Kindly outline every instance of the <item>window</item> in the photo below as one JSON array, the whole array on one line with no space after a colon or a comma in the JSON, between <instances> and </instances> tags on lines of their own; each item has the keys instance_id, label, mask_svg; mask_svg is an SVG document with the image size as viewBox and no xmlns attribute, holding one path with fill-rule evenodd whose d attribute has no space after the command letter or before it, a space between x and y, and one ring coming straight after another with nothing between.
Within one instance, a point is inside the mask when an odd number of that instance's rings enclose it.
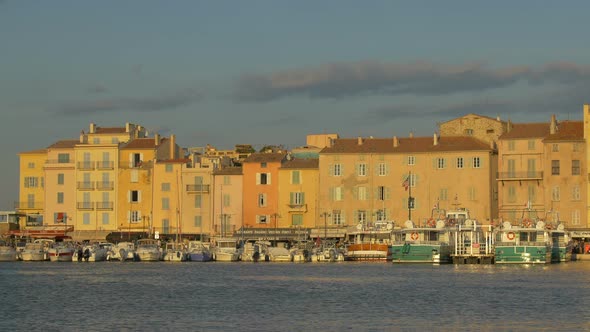
<instances>
[{"instance_id":1,"label":"window","mask_svg":"<svg viewBox=\"0 0 590 332\"><path fill-rule=\"evenodd\" d=\"M90 214L88 213L83 213L83 224L85 225L89 225L90 223Z\"/></svg>"},{"instance_id":2,"label":"window","mask_svg":"<svg viewBox=\"0 0 590 332\"><path fill-rule=\"evenodd\" d=\"M516 163L514 159L508 159L507 162L507 172L508 178L512 178L516 177Z\"/></svg>"},{"instance_id":3,"label":"window","mask_svg":"<svg viewBox=\"0 0 590 332\"><path fill-rule=\"evenodd\" d=\"M112 137L111 140L111 144L118 144L118 142L119 142L117 137Z\"/></svg>"},{"instance_id":4,"label":"window","mask_svg":"<svg viewBox=\"0 0 590 332\"><path fill-rule=\"evenodd\" d=\"M102 213L102 224L104 225L108 225L110 221L109 213Z\"/></svg>"},{"instance_id":5,"label":"window","mask_svg":"<svg viewBox=\"0 0 590 332\"><path fill-rule=\"evenodd\" d=\"M448 189L446 188L441 188L439 192L439 199L440 201L444 201L448 200Z\"/></svg>"},{"instance_id":6,"label":"window","mask_svg":"<svg viewBox=\"0 0 590 332\"><path fill-rule=\"evenodd\" d=\"M227 175L224 175L223 178L223 184L226 185L231 185L231 177Z\"/></svg>"},{"instance_id":7,"label":"window","mask_svg":"<svg viewBox=\"0 0 590 332\"><path fill-rule=\"evenodd\" d=\"M165 167L165 172L169 173L173 172L173 165L171 164L166 164Z\"/></svg>"},{"instance_id":8,"label":"window","mask_svg":"<svg viewBox=\"0 0 590 332\"><path fill-rule=\"evenodd\" d=\"M580 175L580 160L572 160L572 175Z\"/></svg>"},{"instance_id":9,"label":"window","mask_svg":"<svg viewBox=\"0 0 590 332\"><path fill-rule=\"evenodd\" d=\"M367 174L367 167L366 163L359 163L361 164L357 164L357 175L360 176L366 176Z\"/></svg>"},{"instance_id":10,"label":"window","mask_svg":"<svg viewBox=\"0 0 590 332\"><path fill-rule=\"evenodd\" d=\"M387 220L387 210L385 209L378 209L376 212L376 220L381 221Z\"/></svg>"},{"instance_id":11,"label":"window","mask_svg":"<svg viewBox=\"0 0 590 332\"><path fill-rule=\"evenodd\" d=\"M469 196L469 200L474 201L476 200L476 191L475 187L469 187L468 192Z\"/></svg>"},{"instance_id":12,"label":"window","mask_svg":"<svg viewBox=\"0 0 590 332\"><path fill-rule=\"evenodd\" d=\"M436 167L439 169L444 169L446 166L446 159L444 158L436 158Z\"/></svg>"},{"instance_id":13,"label":"window","mask_svg":"<svg viewBox=\"0 0 590 332\"><path fill-rule=\"evenodd\" d=\"M559 144L555 143L553 144L552 145L552 152L559 152Z\"/></svg>"},{"instance_id":14,"label":"window","mask_svg":"<svg viewBox=\"0 0 590 332\"><path fill-rule=\"evenodd\" d=\"M360 200L367 200L367 188L363 186L357 188L357 199Z\"/></svg>"},{"instance_id":15,"label":"window","mask_svg":"<svg viewBox=\"0 0 590 332\"><path fill-rule=\"evenodd\" d=\"M133 183L137 183L139 180L139 174L138 170L134 169L132 169L130 175L130 182Z\"/></svg>"},{"instance_id":16,"label":"window","mask_svg":"<svg viewBox=\"0 0 590 332\"><path fill-rule=\"evenodd\" d=\"M367 212L364 210L358 210L357 213L357 223L361 224L365 224L367 221Z\"/></svg>"},{"instance_id":17,"label":"window","mask_svg":"<svg viewBox=\"0 0 590 332\"><path fill-rule=\"evenodd\" d=\"M300 171L296 170L295 171L291 171L291 184L301 184Z\"/></svg>"},{"instance_id":18,"label":"window","mask_svg":"<svg viewBox=\"0 0 590 332\"><path fill-rule=\"evenodd\" d=\"M264 193L262 193L258 195L258 207L266 207L267 201L267 195Z\"/></svg>"},{"instance_id":19,"label":"window","mask_svg":"<svg viewBox=\"0 0 590 332\"><path fill-rule=\"evenodd\" d=\"M388 170L387 165L386 163L379 163L378 168L378 175L381 176L386 176L388 174Z\"/></svg>"},{"instance_id":20,"label":"window","mask_svg":"<svg viewBox=\"0 0 590 332\"><path fill-rule=\"evenodd\" d=\"M58 156L58 163L69 163L70 161L70 155L66 153L59 153Z\"/></svg>"},{"instance_id":21,"label":"window","mask_svg":"<svg viewBox=\"0 0 590 332\"><path fill-rule=\"evenodd\" d=\"M458 157L456 160L456 166L459 170L460 169L464 168L464 161L463 157Z\"/></svg>"},{"instance_id":22,"label":"window","mask_svg":"<svg viewBox=\"0 0 590 332\"><path fill-rule=\"evenodd\" d=\"M383 201L386 199L386 188L383 186L378 186L377 191L377 196L378 200Z\"/></svg>"},{"instance_id":23,"label":"window","mask_svg":"<svg viewBox=\"0 0 590 332\"><path fill-rule=\"evenodd\" d=\"M57 184L59 185L63 185L65 182L65 177L63 173L59 173L58 175L57 173Z\"/></svg>"},{"instance_id":24,"label":"window","mask_svg":"<svg viewBox=\"0 0 590 332\"><path fill-rule=\"evenodd\" d=\"M515 203L516 201L516 188L512 185L507 188L508 190L508 196L507 198L509 203Z\"/></svg>"},{"instance_id":25,"label":"window","mask_svg":"<svg viewBox=\"0 0 590 332\"><path fill-rule=\"evenodd\" d=\"M28 194L27 197L27 208L31 208L31 209L35 207L35 195L33 194Z\"/></svg>"},{"instance_id":26,"label":"window","mask_svg":"<svg viewBox=\"0 0 590 332\"><path fill-rule=\"evenodd\" d=\"M572 188L572 201L580 201L581 199L581 193L580 186L578 185L574 185Z\"/></svg>"},{"instance_id":27,"label":"window","mask_svg":"<svg viewBox=\"0 0 590 332\"><path fill-rule=\"evenodd\" d=\"M169 210L170 208L169 202L169 198L167 197L163 197L161 200L162 205L162 209L165 210Z\"/></svg>"},{"instance_id":28,"label":"window","mask_svg":"<svg viewBox=\"0 0 590 332\"><path fill-rule=\"evenodd\" d=\"M515 149L515 141L508 141L508 150L510 151L514 151Z\"/></svg>"},{"instance_id":29,"label":"window","mask_svg":"<svg viewBox=\"0 0 590 332\"><path fill-rule=\"evenodd\" d=\"M137 203L140 202L140 191L136 190L133 190L129 191L129 202L133 203Z\"/></svg>"},{"instance_id":30,"label":"window","mask_svg":"<svg viewBox=\"0 0 590 332\"><path fill-rule=\"evenodd\" d=\"M573 152L577 152L581 151L581 144L579 143L573 143L573 147L572 148Z\"/></svg>"},{"instance_id":31,"label":"window","mask_svg":"<svg viewBox=\"0 0 590 332\"><path fill-rule=\"evenodd\" d=\"M292 217L292 225L294 226L298 226L303 225L303 215L301 214L293 214Z\"/></svg>"},{"instance_id":32,"label":"window","mask_svg":"<svg viewBox=\"0 0 590 332\"><path fill-rule=\"evenodd\" d=\"M530 178L536 177L536 160L534 159L528 159L527 162L527 177Z\"/></svg>"},{"instance_id":33,"label":"window","mask_svg":"<svg viewBox=\"0 0 590 332\"><path fill-rule=\"evenodd\" d=\"M480 157L474 157L472 160L472 167L475 168L480 168L481 166L481 164Z\"/></svg>"},{"instance_id":34,"label":"window","mask_svg":"<svg viewBox=\"0 0 590 332\"><path fill-rule=\"evenodd\" d=\"M552 189L552 201L560 201L560 187L558 186L554 186Z\"/></svg>"},{"instance_id":35,"label":"window","mask_svg":"<svg viewBox=\"0 0 590 332\"><path fill-rule=\"evenodd\" d=\"M194 216L194 227L202 227L202 216L198 215L199 216Z\"/></svg>"},{"instance_id":36,"label":"window","mask_svg":"<svg viewBox=\"0 0 590 332\"><path fill-rule=\"evenodd\" d=\"M535 148L535 141L533 140L529 140L528 143L528 150L534 150Z\"/></svg>"},{"instance_id":37,"label":"window","mask_svg":"<svg viewBox=\"0 0 590 332\"><path fill-rule=\"evenodd\" d=\"M532 184L528 186L528 194L529 200L532 204L533 203L536 201L536 186Z\"/></svg>"},{"instance_id":38,"label":"window","mask_svg":"<svg viewBox=\"0 0 590 332\"><path fill-rule=\"evenodd\" d=\"M59 204L63 204L64 202L64 193L62 192L57 192L57 203Z\"/></svg>"},{"instance_id":39,"label":"window","mask_svg":"<svg viewBox=\"0 0 590 332\"><path fill-rule=\"evenodd\" d=\"M267 173L261 173L260 176L260 184L267 184Z\"/></svg>"},{"instance_id":40,"label":"window","mask_svg":"<svg viewBox=\"0 0 590 332\"><path fill-rule=\"evenodd\" d=\"M137 210L132 210L134 211L130 211L128 215L129 215L128 221L131 223L139 223L141 220L141 211Z\"/></svg>"},{"instance_id":41,"label":"window","mask_svg":"<svg viewBox=\"0 0 590 332\"><path fill-rule=\"evenodd\" d=\"M301 205L305 204L304 193L302 192L291 192L290 195L290 205Z\"/></svg>"},{"instance_id":42,"label":"window","mask_svg":"<svg viewBox=\"0 0 590 332\"><path fill-rule=\"evenodd\" d=\"M331 188L330 189L330 196L333 202L334 201L339 201L343 200L343 192L342 187L333 187Z\"/></svg>"},{"instance_id":43,"label":"window","mask_svg":"<svg viewBox=\"0 0 590 332\"><path fill-rule=\"evenodd\" d=\"M27 188L34 188L38 187L38 178L36 177L25 177L24 180L24 187Z\"/></svg>"},{"instance_id":44,"label":"window","mask_svg":"<svg viewBox=\"0 0 590 332\"><path fill-rule=\"evenodd\" d=\"M257 223L262 224L267 224L268 219L266 215L257 215Z\"/></svg>"},{"instance_id":45,"label":"window","mask_svg":"<svg viewBox=\"0 0 590 332\"><path fill-rule=\"evenodd\" d=\"M340 210L333 210L332 213L332 224L337 225L342 225L344 224L344 220L342 214Z\"/></svg>"},{"instance_id":46,"label":"window","mask_svg":"<svg viewBox=\"0 0 590 332\"><path fill-rule=\"evenodd\" d=\"M552 159L551 164L552 175L559 175L560 173L560 161L558 160L553 160Z\"/></svg>"},{"instance_id":47,"label":"window","mask_svg":"<svg viewBox=\"0 0 590 332\"><path fill-rule=\"evenodd\" d=\"M410 165L415 165L415 156L407 156L407 164Z\"/></svg>"},{"instance_id":48,"label":"window","mask_svg":"<svg viewBox=\"0 0 590 332\"><path fill-rule=\"evenodd\" d=\"M486 132L488 134L493 134L495 132L494 129L487 129Z\"/></svg>"},{"instance_id":49,"label":"window","mask_svg":"<svg viewBox=\"0 0 590 332\"><path fill-rule=\"evenodd\" d=\"M197 208L201 208L202 206L202 195L200 194L196 194L194 197L194 207Z\"/></svg>"},{"instance_id":50,"label":"window","mask_svg":"<svg viewBox=\"0 0 590 332\"><path fill-rule=\"evenodd\" d=\"M271 174L269 173L257 173L256 176L256 183L259 185L264 185L271 184Z\"/></svg>"},{"instance_id":51,"label":"window","mask_svg":"<svg viewBox=\"0 0 590 332\"><path fill-rule=\"evenodd\" d=\"M31 169L35 168L35 163L33 162L29 162L28 164L28 168Z\"/></svg>"},{"instance_id":52,"label":"window","mask_svg":"<svg viewBox=\"0 0 590 332\"><path fill-rule=\"evenodd\" d=\"M161 183L161 191L165 192L169 192L170 190L170 183Z\"/></svg>"},{"instance_id":53,"label":"window","mask_svg":"<svg viewBox=\"0 0 590 332\"><path fill-rule=\"evenodd\" d=\"M580 211L578 210L574 210L572 211L572 215L571 224L574 225L579 225L580 223Z\"/></svg>"},{"instance_id":54,"label":"window","mask_svg":"<svg viewBox=\"0 0 590 332\"><path fill-rule=\"evenodd\" d=\"M260 165L261 168L267 168L267 162L261 162Z\"/></svg>"},{"instance_id":55,"label":"window","mask_svg":"<svg viewBox=\"0 0 590 332\"><path fill-rule=\"evenodd\" d=\"M93 137L93 144L100 144L100 139L95 137L94 139Z\"/></svg>"},{"instance_id":56,"label":"window","mask_svg":"<svg viewBox=\"0 0 590 332\"><path fill-rule=\"evenodd\" d=\"M334 164L333 167L333 175L336 176L342 176L342 168L341 164Z\"/></svg>"}]
</instances>

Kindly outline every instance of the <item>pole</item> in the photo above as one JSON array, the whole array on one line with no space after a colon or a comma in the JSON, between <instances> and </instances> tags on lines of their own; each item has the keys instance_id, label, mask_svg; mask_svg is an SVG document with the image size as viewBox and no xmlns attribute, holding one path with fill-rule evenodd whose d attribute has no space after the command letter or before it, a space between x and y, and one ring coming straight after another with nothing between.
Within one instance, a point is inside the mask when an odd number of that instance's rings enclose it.
<instances>
[{"instance_id":1,"label":"pole","mask_svg":"<svg viewBox=\"0 0 590 332\"><path fill-rule=\"evenodd\" d=\"M411 172L410 170L408 177L408 188L409 186L408 195L408 220L412 220L411 215L411 208L412 202L411 204L412 198L411 194L412 190L412 183Z\"/></svg>"}]
</instances>

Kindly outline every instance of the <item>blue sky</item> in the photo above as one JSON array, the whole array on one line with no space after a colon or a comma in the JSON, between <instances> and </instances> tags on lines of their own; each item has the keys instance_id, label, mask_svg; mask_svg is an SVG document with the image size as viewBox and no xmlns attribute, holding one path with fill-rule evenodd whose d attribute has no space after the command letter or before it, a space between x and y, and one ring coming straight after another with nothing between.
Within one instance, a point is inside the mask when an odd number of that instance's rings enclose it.
<instances>
[{"instance_id":1,"label":"blue sky","mask_svg":"<svg viewBox=\"0 0 590 332\"><path fill-rule=\"evenodd\" d=\"M100 126L121 126L126 122L138 123L164 135L176 134L181 145L187 147L209 144L226 149L244 143L260 147L267 144L282 144L290 148L304 145L306 134L328 132L346 137L367 136L383 137L406 136L411 130L420 135L431 135L439 123L471 112L516 121L549 121L551 113L562 119L582 119L582 104L590 102L590 39L587 33L590 2L582 1L298 1L60 1L0 0L0 100L3 162L0 166L0 208L9 210L18 198L18 152L46 147L60 139L74 138L93 121Z\"/></svg>"}]
</instances>

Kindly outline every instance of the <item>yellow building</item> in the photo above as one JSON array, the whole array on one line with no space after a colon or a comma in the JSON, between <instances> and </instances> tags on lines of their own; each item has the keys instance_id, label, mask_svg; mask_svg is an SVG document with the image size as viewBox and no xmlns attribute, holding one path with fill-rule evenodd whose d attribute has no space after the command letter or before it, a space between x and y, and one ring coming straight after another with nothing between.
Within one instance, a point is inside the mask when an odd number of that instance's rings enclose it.
<instances>
[{"instance_id":1,"label":"yellow building","mask_svg":"<svg viewBox=\"0 0 590 332\"><path fill-rule=\"evenodd\" d=\"M182 195L182 213L181 217L183 233L192 238L199 239L208 238L213 231L213 196L214 192L213 187L213 173L218 166L218 157L207 158L201 155L192 154L186 163L182 165L181 174L180 191Z\"/></svg>"},{"instance_id":2,"label":"yellow building","mask_svg":"<svg viewBox=\"0 0 590 332\"><path fill-rule=\"evenodd\" d=\"M447 210L456 207L457 203L471 211L472 216L486 224L497 217L497 203L494 196L497 156L490 146L475 138L462 136L452 137L440 137L436 133L433 137L379 138L336 139L320 153L319 199L318 209L329 214L327 224L338 226L355 226L359 224L370 224L382 220L395 220L398 225L411 218L415 223L424 223L431 215L435 206ZM413 207L408 210L408 201L410 190L414 201ZM405 190L402 184L408 179L409 191Z\"/></svg>"},{"instance_id":3,"label":"yellow building","mask_svg":"<svg viewBox=\"0 0 590 332\"><path fill-rule=\"evenodd\" d=\"M62 140L53 144L47 148L47 161L44 167L44 171L46 180L45 193L44 225L49 226L57 226L74 227L76 219L76 194L77 190L75 156L75 146L81 142L78 140Z\"/></svg>"},{"instance_id":4,"label":"yellow building","mask_svg":"<svg viewBox=\"0 0 590 332\"><path fill-rule=\"evenodd\" d=\"M242 201L243 195L243 176L241 167L228 167L215 170L213 174L214 179L213 184L213 208L210 229L212 230L210 234L222 237L231 236L237 231L243 227L243 205Z\"/></svg>"},{"instance_id":5,"label":"yellow building","mask_svg":"<svg viewBox=\"0 0 590 332\"><path fill-rule=\"evenodd\" d=\"M154 181L152 207L152 225L154 234L158 233L161 238L175 239L177 235L180 236L185 232L181 219L182 203L182 189L181 185L182 177L182 167L189 161L186 159L169 159L165 160L156 160L153 167L154 177Z\"/></svg>"},{"instance_id":6,"label":"yellow building","mask_svg":"<svg viewBox=\"0 0 590 332\"><path fill-rule=\"evenodd\" d=\"M20 172L19 191L19 199L15 204L15 209L21 213L29 215L39 223L42 223L45 204L45 182L44 167L47 160L47 150L42 149L31 151L19 153L19 168ZM38 215L38 218L33 217Z\"/></svg>"},{"instance_id":7,"label":"yellow building","mask_svg":"<svg viewBox=\"0 0 590 332\"><path fill-rule=\"evenodd\" d=\"M309 159L303 159L287 157L279 169L278 189L279 193L278 210L281 216L278 228L311 228L318 227L317 223L319 214L316 207L319 182L319 159L315 158Z\"/></svg>"}]
</instances>

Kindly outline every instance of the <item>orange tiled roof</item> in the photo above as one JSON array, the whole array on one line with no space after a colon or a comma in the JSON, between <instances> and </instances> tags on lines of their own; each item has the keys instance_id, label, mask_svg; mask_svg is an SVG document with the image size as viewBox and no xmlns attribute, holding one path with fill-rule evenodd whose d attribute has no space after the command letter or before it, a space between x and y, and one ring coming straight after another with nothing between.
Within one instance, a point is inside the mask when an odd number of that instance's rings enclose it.
<instances>
[{"instance_id":1,"label":"orange tiled roof","mask_svg":"<svg viewBox=\"0 0 590 332\"><path fill-rule=\"evenodd\" d=\"M583 121L562 121L557 123L557 132L554 134L549 134L545 139L545 141L574 140L584 140L584 126Z\"/></svg>"},{"instance_id":2,"label":"orange tiled roof","mask_svg":"<svg viewBox=\"0 0 590 332\"><path fill-rule=\"evenodd\" d=\"M241 175L242 173L242 167L226 167L213 171L214 175Z\"/></svg>"},{"instance_id":3,"label":"orange tiled roof","mask_svg":"<svg viewBox=\"0 0 590 332\"><path fill-rule=\"evenodd\" d=\"M294 159L285 161L280 168L285 169L315 169L319 168L319 159L315 158L306 159L300 158L296 158Z\"/></svg>"},{"instance_id":4,"label":"orange tiled roof","mask_svg":"<svg viewBox=\"0 0 590 332\"><path fill-rule=\"evenodd\" d=\"M130 141L123 147L120 149L153 149L156 147L154 138L135 138ZM163 138L160 141L160 145L165 139Z\"/></svg>"},{"instance_id":5,"label":"orange tiled roof","mask_svg":"<svg viewBox=\"0 0 590 332\"><path fill-rule=\"evenodd\" d=\"M79 140L61 140L59 141L58 141L49 146L48 149L65 148L74 148L76 145L81 144Z\"/></svg>"},{"instance_id":6,"label":"orange tiled roof","mask_svg":"<svg viewBox=\"0 0 590 332\"><path fill-rule=\"evenodd\" d=\"M186 158L179 158L175 159L158 159L157 162L160 163L185 163L190 162L190 159Z\"/></svg>"},{"instance_id":7,"label":"orange tiled roof","mask_svg":"<svg viewBox=\"0 0 590 332\"><path fill-rule=\"evenodd\" d=\"M464 118L468 117L473 116L481 118L485 118L490 120L502 123L505 123L506 121L499 120L496 118L491 117L483 115L481 115L473 113L470 113L463 116L449 120L440 123L442 124Z\"/></svg>"},{"instance_id":8,"label":"orange tiled roof","mask_svg":"<svg viewBox=\"0 0 590 332\"><path fill-rule=\"evenodd\" d=\"M96 127L95 132L95 134L115 134L126 133L126 128L124 127Z\"/></svg>"},{"instance_id":9,"label":"orange tiled roof","mask_svg":"<svg viewBox=\"0 0 590 332\"><path fill-rule=\"evenodd\" d=\"M541 138L545 137L549 135L550 129L550 123L512 123L512 129L508 132L506 132L499 137L500 140L507 139L518 139L537 138Z\"/></svg>"},{"instance_id":10,"label":"orange tiled roof","mask_svg":"<svg viewBox=\"0 0 590 332\"><path fill-rule=\"evenodd\" d=\"M286 155L285 153L254 153L247 157L244 161L244 163L249 163L249 162L253 163L260 162L281 162Z\"/></svg>"},{"instance_id":11,"label":"orange tiled roof","mask_svg":"<svg viewBox=\"0 0 590 332\"><path fill-rule=\"evenodd\" d=\"M336 139L332 147L327 147L321 150L320 154L331 153L393 153L416 152L443 152L473 150L491 150L489 146L476 138L465 136L456 136L454 137L438 137L438 145L433 145L434 141L433 137L416 137L398 138L398 146L394 148L393 138L363 138L363 143L359 145L358 138Z\"/></svg>"}]
</instances>

